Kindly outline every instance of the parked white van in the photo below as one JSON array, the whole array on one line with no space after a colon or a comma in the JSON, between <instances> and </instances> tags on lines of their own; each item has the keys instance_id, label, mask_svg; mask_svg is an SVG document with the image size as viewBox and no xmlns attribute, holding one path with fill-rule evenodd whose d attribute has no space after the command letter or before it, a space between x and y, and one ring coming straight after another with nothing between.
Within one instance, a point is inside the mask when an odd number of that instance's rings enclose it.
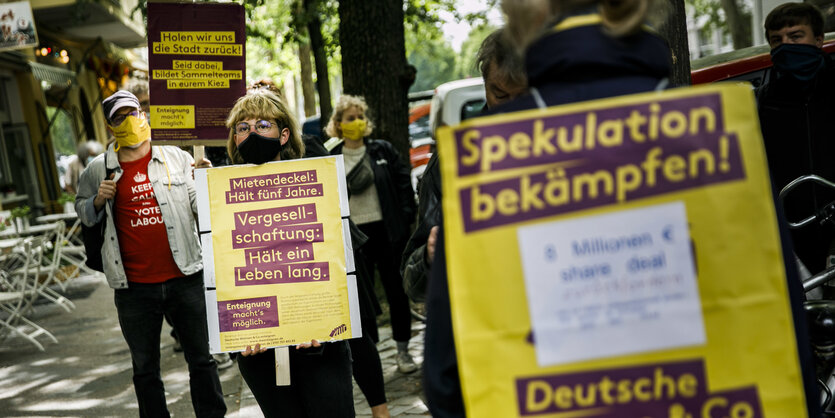
<instances>
[{"instance_id":1,"label":"parked white van","mask_svg":"<svg viewBox=\"0 0 835 418\"><path fill-rule=\"evenodd\" d=\"M449 82L438 86L432 99L429 123L434 137L436 131L440 126L457 125L462 121L480 115L486 102L483 78L475 77Z\"/></svg>"}]
</instances>

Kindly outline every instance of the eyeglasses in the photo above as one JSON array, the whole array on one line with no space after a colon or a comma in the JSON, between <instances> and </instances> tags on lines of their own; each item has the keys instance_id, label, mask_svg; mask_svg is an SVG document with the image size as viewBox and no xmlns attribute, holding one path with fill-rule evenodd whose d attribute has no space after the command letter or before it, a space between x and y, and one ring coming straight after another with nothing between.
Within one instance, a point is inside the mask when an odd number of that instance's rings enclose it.
<instances>
[{"instance_id":1,"label":"eyeglasses","mask_svg":"<svg viewBox=\"0 0 835 418\"><path fill-rule=\"evenodd\" d=\"M121 125L124 120L129 116L139 117L141 111L135 110L125 114L118 114L114 115L111 119L111 126L117 126Z\"/></svg>"},{"instance_id":2,"label":"eyeglasses","mask_svg":"<svg viewBox=\"0 0 835 418\"><path fill-rule=\"evenodd\" d=\"M257 133L262 134L268 133L272 127L277 125L266 120L257 120L254 125ZM240 122L235 125L235 131L237 135L245 135L249 133L251 129L251 125L246 122Z\"/></svg>"}]
</instances>

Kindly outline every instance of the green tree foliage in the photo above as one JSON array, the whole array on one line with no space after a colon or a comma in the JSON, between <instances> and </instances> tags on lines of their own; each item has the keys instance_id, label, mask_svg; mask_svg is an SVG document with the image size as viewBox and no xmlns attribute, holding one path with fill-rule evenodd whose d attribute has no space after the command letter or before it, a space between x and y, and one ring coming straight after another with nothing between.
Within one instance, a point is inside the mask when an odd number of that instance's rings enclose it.
<instances>
[{"instance_id":1,"label":"green tree foliage","mask_svg":"<svg viewBox=\"0 0 835 418\"><path fill-rule=\"evenodd\" d=\"M699 29L703 36L708 36L709 33L717 29L723 30L725 23L724 14L722 11L719 0L692 0L691 4L693 7L694 15L694 19L704 23L700 25Z\"/></svg>"},{"instance_id":2,"label":"green tree foliage","mask_svg":"<svg viewBox=\"0 0 835 418\"><path fill-rule=\"evenodd\" d=\"M710 38L715 30L721 31L723 35L731 35L735 49L743 48L752 45L751 23L752 15L752 5L750 0L688 0L687 3L693 6L695 20L702 23L699 27L700 35L704 38Z\"/></svg>"},{"instance_id":3,"label":"green tree foliage","mask_svg":"<svg viewBox=\"0 0 835 418\"><path fill-rule=\"evenodd\" d=\"M58 115L50 128L50 135L55 153L59 155L76 155L76 132L72 118L66 110L53 107L47 107L46 110L48 119L51 120L57 112Z\"/></svg>"},{"instance_id":4,"label":"green tree foliage","mask_svg":"<svg viewBox=\"0 0 835 418\"><path fill-rule=\"evenodd\" d=\"M286 42L298 40L299 36L306 31L299 30L299 28L306 28L310 20L316 15L321 21L325 53L328 59L328 69L331 77L338 75L341 67L339 36L338 0L307 0L313 7L306 9L299 4L304 0L281 0L294 5L285 12L292 16L285 37ZM300 14L294 10L303 10ZM309 42L309 35L305 40Z\"/></svg>"},{"instance_id":5,"label":"green tree foliage","mask_svg":"<svg viewBox=\"0 0 835 418\"><path fill-rule=\"evenodd\" d=\"M434 89L438 85L458 78L456 64L457 58L454 50L444 38L439 26L432 24L426 24L408 23L406 30L406 46L408 62L417 69L415 84L411 86L410 91L418 91Z\"/></svg>"},{"instance_id":6,"label":"green tree foliage","mask_svg":"<svg viewBox=\"0 0 835 418\"><path fill-rule=\"evenodd\" d=\"M416 2L411 0L406 2L405 37L408 62L417 68L417 79L409 90L413 92L433 89L443 83L463 78L481 76L475 65L477 52L484 38L497 28L488 24L486 14L497 4L496 0L488 0L483 10L468 14L462 14L455 10L454 1L436 1ZM456 20L468 22L473 28L467 39L462 44L460 52L455 52L442 32L439 13L443 11L452 14Z\"/></svg>"},{"instance_id":7,"label":"green tree foliage","mask_svg":"<svg viewBox=\"0 0 835 418\"><path fill-rule=\"evenodd\" d=\"M480 77L481 73L476 62L479 49L485 38L499 28L488 24L481 24L473 29L466 40L462 44L460 53L457 62L457 71L459 78L472 77Z\"/></svg>"},{"instance_id":8,"label":"green tree foliage","mask_svg":"<svg viewBox=\"0 0 835 418\"><path fill-rule=\"evenodd\" d=\"M334 78L341 72L341 63L338 38L338 17L336 9L338 4L337 0L319 0L311 2L314 6L310 11L298 12L305 9L300 6L301 0L245 0L247 16L247 79L254 80L267 77L279 82L288 76L299 72L297 42L301 40L309 43L309 36L306 31L298 30L305 27L314 13L322 22L322 33L330 78Z\"/></svg>"},{"instance_id":9,"label":"green tree foliage","mask_svg":"<svg viewBox=\"0 0 835 418\"><path fill-rule=\"evenodd\" d=\"M286 77L298 72L299 64L295 56L294 43L284 41L290 34L289 28L292 17L292 1L286 0L278 0L257 4L250 2L245 2L246 16L246 30L247 34L246 55L247 80L251 81L263 78L272 78L279 86Z\"/></svg>"}]
</instances>

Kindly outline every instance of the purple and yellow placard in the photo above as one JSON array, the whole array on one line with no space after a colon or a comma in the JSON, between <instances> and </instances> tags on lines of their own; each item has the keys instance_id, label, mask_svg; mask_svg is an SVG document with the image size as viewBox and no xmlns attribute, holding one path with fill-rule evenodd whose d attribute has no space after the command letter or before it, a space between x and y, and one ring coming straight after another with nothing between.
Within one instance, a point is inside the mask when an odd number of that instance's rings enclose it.
<instances>
[{"instance_id":1,"label":"purple and yellow placard","mask_svg":"<svg viewBox=\"0 0 835 418\"><path fill-rule=\"evenodd\" d=\"M153 141L188 141L188 145L211 144L227 138L228 130L225 126L225 121L235 101L245 93L245 13L242 5L231 3L148 3L148 49L149 55L150 121Z\"/></svg>"},{"instance_id":2,"label":"purple and yellow placard","mask_svg":"<svg viewBox=\"0 0 835 418\"><path fill-rule=\"evenodd\" d=\"M347 228L348 209L342 161L340 156L251 165L226 167L197 171L196 179L201 238L203 243L204 269L211 348L213 352L238 351L257 343L269 347L295 345L316 339L325 342L361 336L352 253Z\"/></svg>"},{"instance_id":3,"label":"purple and yellow placard","mask_svg":"<svg viewBox=\"0 0 835 418\"><path fill-rule=\"evenodd\" d=\"M629 96L475 119L439 130L447 268L456 346L465 404L469 416L570 417L806 417L805 401L775 214L755 105L750 88L736 85L716 85Z\"/></svg>"}]
</instances>

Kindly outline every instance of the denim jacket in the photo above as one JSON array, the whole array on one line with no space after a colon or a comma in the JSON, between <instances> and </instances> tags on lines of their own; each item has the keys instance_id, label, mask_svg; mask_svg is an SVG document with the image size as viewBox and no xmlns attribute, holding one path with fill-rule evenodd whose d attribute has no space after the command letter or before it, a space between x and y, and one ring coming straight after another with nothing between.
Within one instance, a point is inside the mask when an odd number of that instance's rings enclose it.
<instances>
[{"instance_id":1,"label":"denim jacket","mask_svg":"<svg viewBox=\"0 0 835 418\"><path fill-rule=\"evenodd\" d=\"M190 154L176 147L170 146L153 146L151 150L152 156L148 166L148 176L157 199L167 232L168 240L175 262L185 277L202 270L202 261L201 248L196 223L196 204L194 182L191 174L193 159ZM80 177L75 206L81 222L88 226L92 226L99 222L106 213L105 233L101 253L105 275L111 288L120 289L128 287L128 282L122 263L119 242L113 217L113 200L108 200L102 211L96 211L93 202L101 182L105 176L105 154L108 168L115 173L115 181L123 174L112 144L107 151L90 162Z\"/></svg>"}]
</instances>

